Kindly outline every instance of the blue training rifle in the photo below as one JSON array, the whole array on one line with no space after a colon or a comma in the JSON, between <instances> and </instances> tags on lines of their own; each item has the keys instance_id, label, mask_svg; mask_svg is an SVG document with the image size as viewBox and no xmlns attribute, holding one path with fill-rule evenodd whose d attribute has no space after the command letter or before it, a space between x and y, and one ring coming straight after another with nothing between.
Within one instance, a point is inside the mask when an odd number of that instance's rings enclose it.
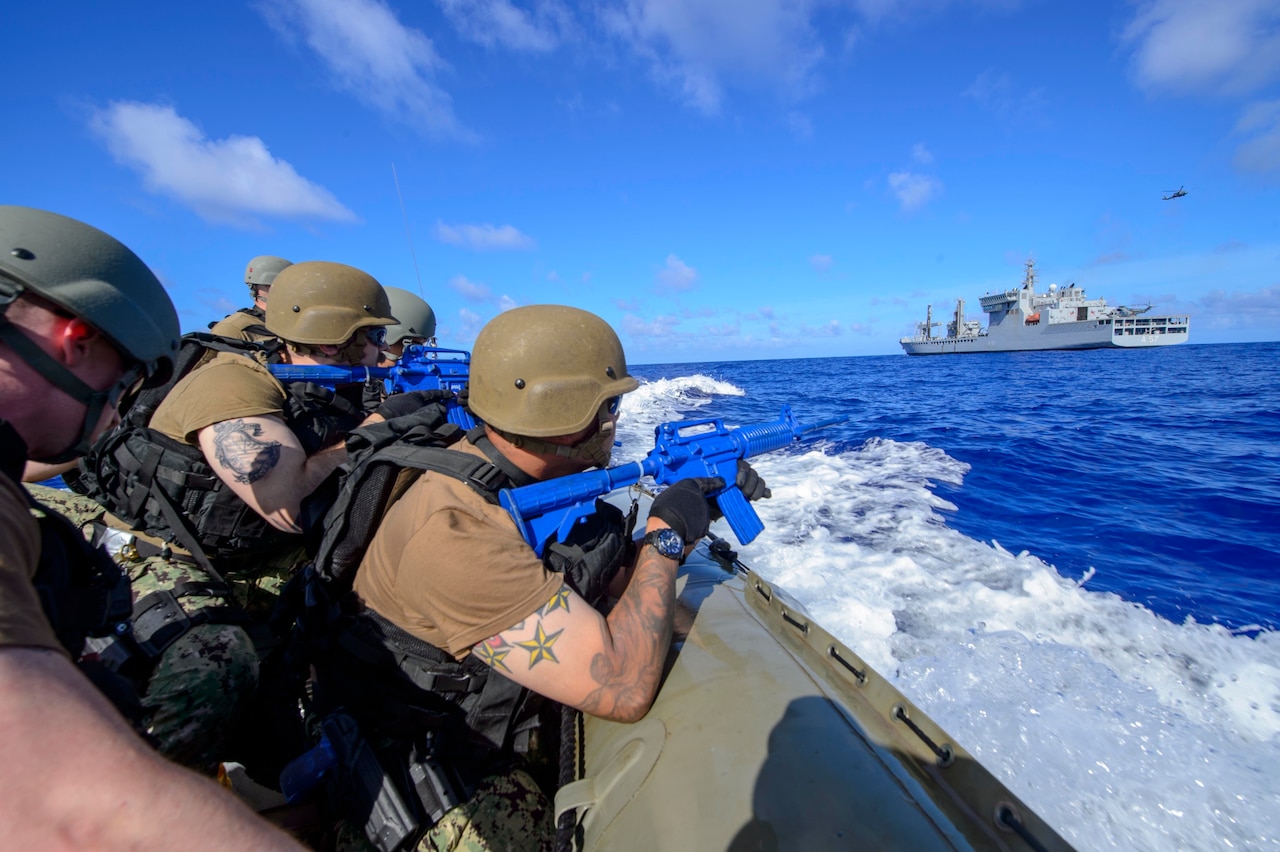
<instances>
[{"instance_id":1,"label":"blue training rifle","mask_svg":"<svg viewBox=\"0 0 1280 852\"><path fill-rule=\"evenodd\" d=\"M745 545L754 539L765 527L736 484L738 461L782 448L801 441L809 433L849 420L844 415L809 424L797 423L789 406L783 406L781 416L777 421L728 429L720 418L664 423L655 428L655 446L643 460L610 468L580 473L499 492L500 505L510 513L526 542L541 556L549 539L564 540L575 524L594 512L595 499L614 490L631 486L647 475L663 486L693 477L721 477L727 486L712 494L739 542Z\"/></svg>"},{"instance_id":2,"label":"blue training rifle","mask_svg":"<svg viewBox=\"0 0 1280 852\"><path fill-rule=\"evenodd\" d=\"M466 384L469 377L470 353L466 351L416 345L407 345L401 358L391 367L349 367L273 364L267 366L273 376L282 381L305 381L332 387L337 384L364 383L374 379L384 381L388 393L416 391L444 390L454 392L455 398L447 403L448 420L466 429L472 428L477 424L469 412L457 404L456 395Z\"/></svg>"}]
</instances>

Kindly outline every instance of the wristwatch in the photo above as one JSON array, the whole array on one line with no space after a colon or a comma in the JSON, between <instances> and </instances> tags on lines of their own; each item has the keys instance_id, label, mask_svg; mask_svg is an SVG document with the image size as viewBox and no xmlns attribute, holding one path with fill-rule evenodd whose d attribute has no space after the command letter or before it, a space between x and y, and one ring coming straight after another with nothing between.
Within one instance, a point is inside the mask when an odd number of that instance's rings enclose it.
<instances>
[{"instance_id":1,"label":"wristwatch","mask_svg":"<svg viewBox=\"0 0 1280 852\"><path fill-rule=\"evenodd\" d=\"M685 544L680 534L670 528L663 528L648 532L643 539L643 544L653 546L660 555L679 562L683 561Z\"/></svg>"}]
</instances>

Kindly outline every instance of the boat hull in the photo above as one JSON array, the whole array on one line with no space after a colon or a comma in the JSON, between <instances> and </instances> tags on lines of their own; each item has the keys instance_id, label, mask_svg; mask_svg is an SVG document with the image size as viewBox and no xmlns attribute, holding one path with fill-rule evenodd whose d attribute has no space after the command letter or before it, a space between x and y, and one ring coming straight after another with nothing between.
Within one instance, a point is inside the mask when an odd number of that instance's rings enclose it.
<instances>
[{"instance_id":1,"label":"boat hull","mask_svg":"<svg viewBox=\"0 0 1280 852\"><path fill-rule=\"evenodd\" d=\"M578 808L584 850L655 850L887 848L906 849L1032 849L1010 825L1013 821L1045 849L1066 849L1070 846L886 681L755 574L728 571L708 558L695 559L682 570L678 590L682 608L691 622L683 639L672 644L663 685L647 717L634 725L585 718L582 733L583 778L559 791L557 813Z\"/></svg>"}]
</instances>

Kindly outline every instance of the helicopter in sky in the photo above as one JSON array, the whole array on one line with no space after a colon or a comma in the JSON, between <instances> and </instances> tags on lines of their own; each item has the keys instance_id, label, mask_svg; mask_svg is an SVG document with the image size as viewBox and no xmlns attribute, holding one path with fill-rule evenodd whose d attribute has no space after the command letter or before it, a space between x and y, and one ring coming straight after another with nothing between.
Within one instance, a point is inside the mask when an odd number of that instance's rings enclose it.
<instances>
[{"instance_id":1,"label":"helicopter in sky","mask_svg":"<svg viewBox=\"0 0 1280 852\"><path fill-rule=\"evenodd\" d=\"M1168 194L1162 195L1162 200L1166 201L1182 197L1188 194L1184 188L1180 186L1176 191L1167 191Z\"/></svg>"}]
</instances>

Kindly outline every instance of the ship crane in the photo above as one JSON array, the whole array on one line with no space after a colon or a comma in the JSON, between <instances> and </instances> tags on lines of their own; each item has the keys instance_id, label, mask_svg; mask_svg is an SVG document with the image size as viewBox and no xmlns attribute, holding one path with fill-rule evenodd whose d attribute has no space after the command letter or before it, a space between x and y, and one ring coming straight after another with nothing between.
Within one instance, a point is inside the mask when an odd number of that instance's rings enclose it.
<instances>
[{"instance_id":1,"label":"ship crane","mask_svg":"<svg viewBox=\"0 0 1280 852\"><path fill-rule=\"evenodd\" d=\"M932 316L931 312L932 306L930 303L927 308L926 321L916 323L919 335L926 339L932 339L932 328L943 325L940 321L936 322L932 320Z\"/></svg>"}]
</instances>

